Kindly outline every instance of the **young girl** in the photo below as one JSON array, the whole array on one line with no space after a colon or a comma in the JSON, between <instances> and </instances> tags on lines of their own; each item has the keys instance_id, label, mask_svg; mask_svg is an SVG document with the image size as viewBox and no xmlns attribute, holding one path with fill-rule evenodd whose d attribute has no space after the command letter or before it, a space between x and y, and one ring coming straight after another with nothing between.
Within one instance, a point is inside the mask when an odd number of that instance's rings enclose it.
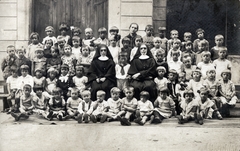
<instances>
[{"instance_id":1,"label":"young girl","mask_svg":"<svg viewBox=\"0 0 240 151\"><path fill-rule=\"evenodd\" d=\"M213 61L213 63L216 68L216 79L220 79L221 77L221 75L222 71L223 71L227 69L231 70L232 65L230 61L227 59L226 58L227 52L227 48L225 47L221 47L217 50L219 50L218 53L219 58Z\"/></svg>"},{"instance_id":2,"label":"young girl","mask_svg":"<svg viewBox=\"0 0 240 151\"><path fill-rule=\"evenodd\" d=\"M21 73L21 75L18 79L18 84L19 84L18 88L19 90L23 90L24 85L27 84L29 84L32 88L34 84L33 78L30 74L29 76L29 67L27 65L23 65L20 67Z\"/></svg>"},{"instance_id":3,"label":"young girl","mask_svg":"<svg viewBox=\"0 0 240 151\"><path fill-rule=\"evenodd\" d=\"M91 96L91 92L89 90L85 90L81 92L82 99L83 99L85 103L83 113L83 119L85 123L89 123L90 117L93 111L93 107L94 103L93 102L90 98ZM83 105L79 104L78 110L82 110L82 106Z\"/></svg>"},{"instance_id":4,"label":"young girl","mask_svg":"<svg viewBox=\"0 0 240 151\"><path fill-rule=\"evenodd\" d=\"M81 50L81 54L77 60L77 64L79 64L83 66L84 68L85 73L89 72L88 71L93 58L92 57L90 54L90 48L88 46L84 45L85 46L82 46Z\"/></svg>"},{"instance_id":5,"label":"young girl","mask_svg":"<svg viewBox=\"0 0 240 151\"><path fill-rule=\"evenodd\" d=\"M109 31L110 35L114 35L115 37L117 42L117 46L120 47L120 43L121 35L117 33L119 33L119 29L115 26L111 27Z\"/></svg>"},{"instance_id":6,"label":"young girl","mask_svg":"<svg viewBox=\"0 0 240 151\"><path fill-rule=\"evenodd\" d=\"M203 79L206 79L206 71L209 69L214 68L214 64L212 63L210 59L210 54L211 56L210 52L205 52L205 51L201 53L202 57L202 62L199 62L197 65L197 67L201 70L201 74Z\"/></svg>"},{"instance_id":7,"label":"young girl","mask_svg":"<svg viewBox=\"0 0 240 151\"><path fill-rule=\"evenodd\" d=\"M25 57L26 50L22 47L23 48L17 49L16 48L16 53L18 57L15 61L16 66L17 64L18 73L19 77L21 74L20 67L23 65L28 65L31 70L32 62L30 61L31 60ZM30 70L29 73L31 73Z\"/></svg>"},{"instance_id":8,"label":"young girl","mask_svg":"<svg viewBox=\"0 0 240 151\"><path fill-rule=\"evenodd\" d=\"M193 65L197 64L194 62L196 62L196 58L195 54L192 49L193 49L193 45L191 41L187 41L186 43L185 41L184 49L182 53L181 60L182 61L185 59L190 56L191 57L191 61L192 65Z\"/></svg>"},{"instance_id":9,"label":"young girl","mask_svg":"<svg viewBox=\"0 0 240 151\"><path fill-rule=\"evenodd\" d=\"M64 54L61 58L62 62L62 64L67 64L69 67L69 74L70 76L74 76L75 74L75 67L77 60L76 61L76 56L73 54L72 53L71 46L67 44L65 45L64 46Z\"/></svg>"},{"instance_id":10,"label":"young girl","mask_svg":"<svg viewBox=\"0 0 240 151\"><path fill-rule=\"evenodd\" d=\"M196 97L199 96L198 90L202 87L203 87L203 80L201 80L201 71L198 69L194 69L196 70L192 71L192 79L189 81L187 89L192 89L194 93L195 98Z\"/></svg>"},{"instance_id":11,"label":"young girl","mask_svg":"<svg viewBox=\"0 0 240 151\"><path fill-rule=\"evenodd\" d=\"M179 117L178 118L178 123L181 124L187 123L189 121L194 119L194 114L198 113L197 112L198 106L198 102L194 99L192 98L194 98L194 94L192 90L185 90L183 94L183 98L184 98L182 102L181 103L180 107L182 108L182 111Z\"/></svg>"},{"instance_id":12,"label":"young girl","mask_svg":"<svg viewBox=\"0 0 240 151\"><path fill-rule=\"evenodd\" d=\"M88 79L85 75L84 77L85 74L84 67L80 65L77 65L76 68L76 74L73 78L73 82L80 92L83 92L81 91L85 90L86 86L87 81L88 83Z\"/></svg>"},{"instance_id":13,"label":"young girl","mask_svg":"<svg viewBox=\"0 0 240 151\"><path fill-rule=\"evenodd\" d=\"M159 68L158 66L156 70L158 74L158 78L157 76L154 80L155 84L156 82L156 87L158 91L159 91L161 87L167 86L168 81L167 78L164 77L165 73L166 73L166 69L162 66L159 66Z\"/></svg>"},{"instance_id":14,"label":"young girl","mask_svg":"<svg viewBox=\"0 0 240 151\"><path fill-rule=\"evenodd\" d=\"M160 47L161 45L161 39L158 37L154 37L153 40L154 47L151 49L151 52L154 57L155 61L156 59L156 54L157 50L162 51L163 51L165 55L166 53L165 54L166 51Z\"/></svg>"},{"instance_id":15,"label":"young girl","mask_svg":"<svg viewBox=\"0 0 240 151\"><path fill-rule=\"evenodd\" d=\"M155 58L156 63L156 67L163 66L166 70L166 72L164 76L165 77L169 76L168 75L169 67L168 69L168 64L165 60L165 52L159 49L155 51L157 52L156 53L154 58Z\"/></svg>"},{"instance_id":16,"label":"young girl","mask_svg":"<svg viewBox=\"0 0 240 151\"><path fill-rule=\"evenodd\" d=\"M46 84L46 78L43 76L42 71L42 70L38 68L36 69L35 70L35 76L33 77L34 85L35 87L37 85L43 87L44 88Z\"/></svg>"},{"instance_id":17,"label":"young girl","mask_svg":"<svg viewBox=\"0 0 240 151\"><path fill-rule=\"evenodd\" d=\"M201 41L199 42L198 43L198 49L196 50L199 50L195 53L196 61L196 65L200 62L202 61L202 53L205 52L207 53L208 51L209 53L207 45L208 43L205 41Z\"/></svg>"},{"instance_id":18,"label":"young girl","mask_svg":"<svg viewBox=\"0 0 240 151\"><path fill-rule=\"evenodd\" d=\"M109 38L110 46L108 46L110 52L113 57L113 61L115 62L116 65L118 62L118 58L120 50L120 47L117 46L117 42L116 37L115 35L111 35Z\"/></svg>"},{"instance_id":19,"label":"young girl","mask_svg":"<svg viewBox=\"0 0 240 151\"><path fill-rule=\"evenodd\" d=\"M132 61L138 49L139 46L140 48L140 46L143 42L143 40L141 36L137 35L135 39L135 45L133 49L131 50L130 57L130 61Z\"/></svg>"},{"instance_id":20,"label":"young girl","mask_svg":"<svg viewBox=\"0 0 240 151\"><path fill-rule=\"evenodd\" d=\"M82 30L78 27L73 27L71 26L70 28L72 32L72 37L73 35L72 39L71 37L69 41L70 43L70 45L74 47L73 40L73 37L77 37L79 38L78 42L80 47L82 47L82 37L81 39Z\"/></svg>"},{"instance_id":21,"label":"young girl","mask_svg":"<svg viewBox=\"0 0 240 151\"><path fill-rule=\"evenodd\" d=\"M219 58L219 54L218 56L219 52L219 50L222 46L223 47L224 40L224 36L219 34L220 35L216 35L215 38L215 42L216 46L212 47L210 51L211 55L211 60L214 60Z\"/></svg>"},{"instance_id":22,"label":"young girl","mask_svg":"<svg viewBox=\"0 0 240 151\"><path fill-rule=\"evenodd\" d=\"M117 119L120 121L121 125L125 125L129 126L131 125L130 120L130 116L136 111L137 107L137 99L133 97L134 93L134 88L132 87L126 87L124 90L124 92L126 97L122 98L122 101L121 110L118 114Z\"/></svg>"},{"instance_id":23,"label":"young girl","mask_svg":"<svg viewBox=\"0 0 240 151\"><path fill-rule=\"evenodd\" d=\"M202 29L200 28L196 30L196 34L198 38L194 40L193 45L193 51L196 52L197 52L201 51L199 47L199 42L203 42L207 45L204 46L206 46L206 50L209 51L209 43L205 38L204 40L204 35L205 31Z\"/></svg>"},{"instance_id":24,"label":"young girl","mask_svg":"<svg viewBox=\"0 0 240 151\"><path fill-rule=\"evenodd\" d=\"M171 54L172 60L168 61L168 64L169 70L173 69L177 71L177 73L183 72L183 64L180 60L179 58L180 54L180 50L176 51L172 51ZM169 53L171 51L170 49Z\"/></svg>"},{"instance_id":25,"label":"young girl","mask_svg":"<svg viewBox=\"0 0 240 151\"><path fill-rule=\"evenodd\" d=\"M50 39L49 39L44 42L46 42L45 45L44 51L43 51L45 59L46 58L51 58L52 56L51 52L51 48L53 45L53 41Z\"/></svg>"},{"instance_id":26,"label":"young girl","mask_svg":"<svg viewBox=\"0 0 240 151\"><path fill-rule=\"evenodd\" d=\"M192 70L193 72L196 68L196 65L192 65L192 61L190 60L192 60L190 56L186 57L188 58L183 59L183 70L186 74L186 81L190 81L192 78Z\"/></svg>"},{"instance_id":27,"label":"young girl","mask_svg":"<svg viewBox=\"0 0 240 151\"><path fill-rule=\"evenodd\" d=\"M180 61L182 52L180 51L181 41L178 39L176 39L173 41L172 48L168 51L167 56L167 62L169 62L173 60L173 52L179 52L178 61Z\"/></svg>"},{"instance_id":28,"label":"young girl","mask_svg":"<svg viewBox=\"0 0 240 151\"><path fill-rule=\"evenodd\" d=\"M178 100L181 101L183 98L183 94L186 89L187 85L188 86L186 82L186 74L184 72L180 72L178 75L178 83L176 84L176 88L175 88L177 96L178 96Z\"/></svg>"},{"instance_id":29,"label":"young girl","mask_svg":"<svg viewBox=\"0 0 240 151\"><path fill-rule=\"evenodd\" d=\"M171 50L173 47L173 43L177 38L178 40L179 34L177 30L172 30L171 29L170 34L171 39L168 40L167 45L167 51L168 53L170 49Z\"/></svg>"},{"instance_id":30,"label":"young girl","mask_svg":"<svg viewBox=\"0 0 240 151\"><path fill-rule=\"evenodd\" d=\"M147 45L151 51L152 47L153 49L153 42L154 36L153 38L154 30L152 25L147 25L145 28L146 35L144 36L143 37L143 43Z\"/></svg>"},{"instance_id":31,"label":"young girl","mask_svg":"<svg viewBox=\"0 0 240 151\"><path fill-rule=\"evenodd\" d=\"M66 115L65 110L65 101L61 95L61 89L59 87L55 87L57 88L53 89L52 94L53 97L49 100L50 112L54 112L53 113L52 117L56 117L57 119L61 121L65 119L66 118L65 115Z\"/></svg>"},{"instance_id":32,"label":"young girl","mask_svg":"<svg viewBox=\"0 0 240 151\"><path fill-rule=\"evenodd\" d=\"M233 82L230 79L231 75L231 71L227 69L223 71L222 70L221 77L223 78L218 81L220 86L219 92L220 92L221 97L220 97L222 104L222 112L224 116L228 116L230 115L229 110L229 108L233 108L238 100L238 98L236 96L235 86Z\"/></svg>"},{"instance_id":33,"label":"young girl","mask_svg":"<svg viewBox=\"0 0 240 151\"><path fill-rule=\"evenodd\" d=\"M142 91L140 94L140 101L139 99L138 104L136 112L136 119L134 121L140 125L144 125L147 121L148 120L149 120L153 112L154 108L152 102L148 100L149 98L149 93L145 91Z\"/></svg>"},{"instance_id":34,"label":"young girl","mask_svg":"<svg viewBox=\"0 0 240 151\"><path fill-rule=\"evenodd\" d=\"M173 100L169 97L168 96L169 91L167 87L162 87L159 91L159 95L155 101L154 104L155 109L154 107L153 116L154 114L152 121L151 119L151 123L155 123L156 124L161 123L164 118L169 118L174 115L175 115L175 104Z\"/></svg>"},{"instance_id":35,"label":"young girl","mask_svg":"<svg viewBox=\"0 0 240 151\"><path fill-rule=\"evenodd\" d=\"M51 26L47 26L45 29L46 35L48 35L44 38L43 39L42 44L45 44L45 41L49 39L51 39L53 42L53 44L57 43L57 40L55 36L54 35L54 28Z\"/></svg>"},{"instance_id":36,"label":"young girl","mask_svg":"<svg viewBox=\"0 0 240 151\"><path fill-rule=\"evenodd\" d=\"M57 70L59 73L61 64L61 59L59 55L60 55L59 52L59 51L56 47L52 46L54 47L51 47L51 53L52 57L51 58L47 58L47 64L46 62L47 66L47 69L53 68Z\"/></svg>"},{"instance_id":37,"label":"young girl","mask_svg":"<svg viewBox=\"0 0 240 151\"><path fill-rule=\"evenodd\" d=\"M33 60L35 56L35 52L36 48L40 46L43 47L43 46L39 41L39 34L35 32L32 32L29 37L30 37L30 42L31 42L28 46L28 48L26 52L26 57L32 61ZM45 44L44 42L43 44Z\"/></svg>"},{"instance_id":38,"label":"young girl","mask_svg":"<svg viewBox=\"0 0 240 151\"><path fill-rule=\"evenodd\" d=\"M44 76L45 75L46 75L47 60L48 59L44 57L43 51L44 51L42 47L38 47L37 49L36 47L35 54L36 52L36 57L33 59L32 64L32 68L31 72L32 70L32 75L34 75L35 70L39 68L40 69L42 70Z\"/></svg>"},{"instance_id":39,"label":"young girl","mask_svg":"<svg viewBox=\"0 0 240 151\"><path fill-rule=\"evenodd\" d=\"M198 101L199 106L198 111L194 116L195 122L200 124L201 125L203 124L203 120L204 118L209 119L213 118L215 116L220 120L222 120L222 117L213 101L208 98L209 92L205 87L202 87L201 89L200 87L199 94L200 97L195 98L197 99L195 100Z\"/></svg>"},{"instance_id":40,"label":"young girl","mask_svg":"<svg viewBox=\"0 0 240 151\"><path fill-rule=\"evenodd\" d=\"M52 92L54 88L56 88L57 81L58 71L56 69L52 68L50 68L50 70L49 68L47 72L48 74L48 79L47 77L46 82L45 89L48 94L52 95Z\"/></svg>"},{"instance_id":41,"label":"young girl","mask_svg":"<svg viewBox=\"0 0 240 151\"><path fill-rule=\"evenodd\" d=\"M131 42L129 38L125 37L122 39L122 43L123 47L121 48L121 52L127 52L127 62L130 63L131 50L130 43Z\"/></svg>"},{"instance_id":42,"label":"young girl","mask_svg":"<svg viewBox=\"0 0 240 151\"><path fill-rule=\"evenodd\" d=\"M71 36L67 35L68 30L69 32L69 27L65 22L61 22L59 26L60 35L56 38L58 39L59 36L62 36L67 44L70 44L70 37Z\"/></svg>"},{"instance_id":43,"label":"young girl","mask_svg":"<svg viewBox=\"0 0 240 151\"><path fill-rule=\"evenodd\" d=\"M80 39L81 41L80 37L77 36L73 36L72 39L73 48L72 46L72 52L75 56L76 58L80 57L81 53Z\"/></svg>"},{"instance_id":44,"label":"young girl","mask_svg":"<svg viewBox=\"0 0 240 151\"><path fill-rule=\"evenodd\" d=\"M109 108L109 106L107 102L106 100L105 102L105 95L106 93L102 90L98 90L96 96L97 94L97 99L94 103L92 115L90 117L92 122L95 123L99 120L100 120L100 123L104 123L106 121L107 117L106 112L108 112Z\"/></svg>"},{"instance_id":45,"label":"young girl","mask_svg":"<svg viewBox=\"0 0 240 151\"><path fill-rule=\"evenodd\" d=\"M99 36L100 37L95 40L94 41L94 45L96 45L96 46L100 44L103 44L109 46L109 42L107 38L106 39L107 35L107 31L105 27L102 27L98 29Z\"/></svg>"},{"instance_id":46,"label":"young girl","mask_svg":"<svg viewBox=\"0 0 240 151\"><path fill-rule=\"evenodd\" d=\"M168 39L166 37L166 27L159 27L158 30L159 35L161 42L161 46L160 47L165 50L165 54L167 54L167 45Z\"/></svg>"}]
</instances>

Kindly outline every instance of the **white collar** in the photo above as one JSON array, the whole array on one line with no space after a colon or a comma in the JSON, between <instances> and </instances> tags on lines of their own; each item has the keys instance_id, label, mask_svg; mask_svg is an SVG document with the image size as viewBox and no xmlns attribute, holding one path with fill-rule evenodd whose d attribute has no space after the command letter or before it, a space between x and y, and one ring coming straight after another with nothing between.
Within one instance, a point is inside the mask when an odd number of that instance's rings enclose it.
<instances>
[{"instance_id":1,"label":"white collar","mask_svg":"<svg viewBox=\"0 0 240 151\"><path fill-rule=\"evenodd\" d=\"M102 61L105 61L109 59L107 56L100 56L98 59Z\"/></svg>"},{"instance_id":2,"label":"white collar","mask_svg":"<svg viewBox=\"0 0 240 151\"><path fill-rule=\"evenodd\" d=\"M147 55L142 55L138 58L141 59L148 59L150 57Z\"/></svg>"}]
</instances>

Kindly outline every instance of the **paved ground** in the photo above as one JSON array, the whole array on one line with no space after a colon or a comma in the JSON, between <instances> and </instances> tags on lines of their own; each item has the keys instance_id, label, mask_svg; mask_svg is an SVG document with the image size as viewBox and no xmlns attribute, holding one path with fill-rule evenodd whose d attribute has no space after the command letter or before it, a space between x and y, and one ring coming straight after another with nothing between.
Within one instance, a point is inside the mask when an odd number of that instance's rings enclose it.
<instances>
[{"instance_id":1,"label":"paved ground","mask_svg":"<svg viewBox=\"0 0 240 151\"><path fill-rule=\"evenodd\" d=\"M134 123L130 126L121 126L119 122L114 122L101 124L99 123L95 124L91 123L87 124L77 124L75 120L70 120L62 122L54 120L55 121L47 121L34 115L27 120L23 121L15 122L11 116L0 112L0 151L11 151L15 150L26 151L69 151L82 150L101 151L105 150L114 151L136 151L169 150L198 151L196 150L227 151L240 151L240 118L229 118L221 121L217 120L206 120L202 126L196 124L192 122L182 125L177 124L177 119L173 118L164 120L162 124L156 125L151 125L148 123L144 126L140 126Z\"/></svg>"}]
</instances>

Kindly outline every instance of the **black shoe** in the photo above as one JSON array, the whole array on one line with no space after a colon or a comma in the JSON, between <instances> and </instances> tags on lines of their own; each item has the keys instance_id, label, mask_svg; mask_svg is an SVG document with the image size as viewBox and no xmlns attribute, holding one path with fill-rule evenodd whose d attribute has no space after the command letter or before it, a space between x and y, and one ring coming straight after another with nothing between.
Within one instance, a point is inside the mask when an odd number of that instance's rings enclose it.
<instances>
[{"instance_id":1,"label":"black shoe","mask_svg":"<svg viewBox=\"0 0 240 151\"><path fill-rule=\"evenodd\" d=\"M20 116L26 119L30 118L29 117L28 113L21 113Z\"/></svg>"},{"instance_id":2,"label":"black shoe","mask_svg":"<svg viewBox=\"0 0 240 151\"><path fill-rule=\"evenodd\" d=\"M12 111L11 116L13 116L15 119L15 121L19 121L20 117L17 113L13 113Z\"/></svg>"},{"instance_id":3,"label":"black shoe","mask_svg":"<svg viewBox=\"0 0 240 151\"><path fill-rule=\"evenodd\" d=\"M152 122L153 123L154 123L158 124L162 122L160 118L159 117L155 117Z\"/></svg>"},{"instance_id":4,"label":"black shoe","mask_svg":"<svg viewBox=\"0 0 240 151\"><path fill-rule=\"evenodd\" d=\"M106 121L107 117L107 115L102 115L100 122L100 123L104 123Z\"/></svg>"},{"instance_id":5,"label":"black shoe","mask_svg":"<svg viewBox=\"0 0 240 151\"><path fill-rule=\"evenodd\" d=\"M47 114L47 118L51 119L53 115L53 111L50 111L48 115Z\"/></svg>"},{"instance_id":6,"label":"black shoe","mask_svg":"<svg viewBox=\"0 0 240 151\"><path fill-rule=\"evenodd\" d=\"M77 119L78 123L82 123L82 115L80 113L77 117Z\"/></svg>"},{"instance_id":7,"label":"black shoe","mask_svg":"<svg viewBox=\"0 0 240 151\"><path fill-rule=\"evenodd\" d=\"M84 121L85 123L89 123L89 119L88 115L84 115Z\"/></svg>"},{"instance_id":8,"label":"black shoe","mask_svg":"<svg viewBox=\"0 0 240 151\"><path fill-rule=\"evenodd\" d=\"M134 121L135 123L140 124L140 123L142 119L140 118L136 118Z\"/></svg>"},{"instance_id":9,"label":"black shoe","mask_svg":"<svg viewBox=\"0 0 240 151\"><path fill-rule=\"evenodd\" d=\"M119 116L117 116L117 119L120 121L121 125L124 125L122 126L126 125L123 121L121 117Z\"/></svg>"},{"instance_id":10,"label":"black shoe","mask_svg":"<svg viewBox=\"0 0 240 151\"><path fill-rule=\"evenodd\" d=\"M125 125L130 126L131 124L128 119L124 118L122 118L123 123L125 123Z\"/></svg>"},{"instance_id":11,"label":"black shoe","mask_svg":"<svg viewBox=\"0 0 240 151\"><path fill-rule=\"evenodd\" d=\"M110 122L115 121L113 118L107 118L107 121Z\"/></svg>"},{"instance_id":12,"label":"black shoe","mask_svg":"<svg viewBox=\"0 0 240 151\"><path fill-rule=\"evenodd\" d=\"M199 114L198 113L197 118L198 120L200 125L203 125L203 119L201 115Z\"/></svg>"},{"instance_id":13,"label":"black shoe","mask_svg":"<svg viewBox=\"0 0 240 151\"><path fill-rule=\"evenodd\" d=\"M61 118L63 118L62 115L58 115L59 122L60 121L64 120Z\"/></svg>"},{"instance_id":14,"label":"black shoe","mask_svg":"<svg viewBox=\"0 0 240 151\"><path fill-rule=\"evenodd\" d=\"M93 115L91 115L90 118L93 123L97 123L97 120L95 116Z\"/></svg>"},{"instance_id":15,"label":"black shoe","mask_svg":"<svg viewBox=\"0 0 240 151\"><path fill-rule=\"evenodd\" d=\"M199 123L197 115L197 113L194 113L194 119L195 123Z\"/></svg>"},{"instance_id":16,"label":"black shoe","mask_svg":"<svg viewBox=\"0 0 240 151\"><path fill-rule=\"evenodd\" d=\"M178 124L183 124L184 123L183 118L183 116L181 114L178 118Z\"/></svg>"}]
</instances>

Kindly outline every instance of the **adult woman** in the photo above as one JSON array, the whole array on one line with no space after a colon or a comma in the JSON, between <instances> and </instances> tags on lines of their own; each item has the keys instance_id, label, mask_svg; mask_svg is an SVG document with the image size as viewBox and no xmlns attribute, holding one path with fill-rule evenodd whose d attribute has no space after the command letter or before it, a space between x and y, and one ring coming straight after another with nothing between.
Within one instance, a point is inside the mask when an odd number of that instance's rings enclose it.
<instances>
[{"instance_id":1,"label":"adult woman","mask_svg":"<svg viewBox=\"0 0 240 151\"><path fill-rule=\"evenodd\" d=\"M87 75L89 79L88 82L90 84L91 88L91 98L94 102L96 99L96 93L98 90L102 90L106 92L105 100L106 99L110 97L110 89L115 86L116 86L115 69L115 64L113 60L112 56L107 46L102 44L100 44L97 48L96 52L91 64Z\"/></svg>"},{"instance_id":2,"label":"adult woman","mask_svg":"<svg viewBox=\"0 0 240 151\"><path fill-rule=\"evenodd\" d=\"M135 96L138 100L140 99L139 96L140 92L144 90L149 92L150 96L150 100L153 102L156 98L156 86L153 80L156 75L156 64L154 59L148 47L144 44L142 44L138 49L136 54L135 55L133 60L132 60L130 68L128 72L128 75L130 75L129 85L134 87L135 91L134 97Z\"/></svg>"}]
</instances>

